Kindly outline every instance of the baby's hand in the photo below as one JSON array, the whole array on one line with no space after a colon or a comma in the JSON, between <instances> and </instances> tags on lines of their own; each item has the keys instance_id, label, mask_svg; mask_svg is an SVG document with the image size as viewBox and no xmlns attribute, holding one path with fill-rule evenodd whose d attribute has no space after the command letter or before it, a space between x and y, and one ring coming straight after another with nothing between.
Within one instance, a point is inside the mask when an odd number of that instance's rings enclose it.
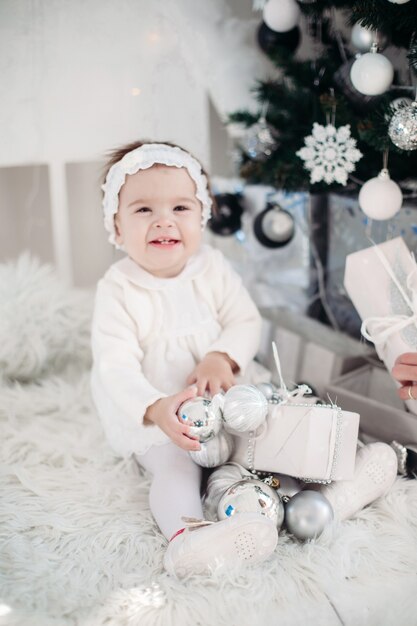
<instances>
[{"instance_id":1,"label":"baby's hand","mask_svg":"<svg viewBox=\"0 0 417 626\"><path fill-rule=\"evenodd\" d=\"M224 353L220 352L209 352L196 367L187 379L187 384L197 384L198 396L204 396L206 388L212 396L219 393L222 389L226 391L235 384L234 373L238 368L237 364Z\"/></svg>"},{"instance_id":2,"label":"baby's hand","mask_svg":"<svg viewBox=\"0 0 417 626\"><path fill-rule=\"evenodd\" d=\"M182 403L191 398L193 398L197 395L197 391L196 387L188 388L177 394L159 399L147 409L145 416L145 420L153 423L159 427L176 445L185 450L190 451L196 451L200 450L200 443L190 435L190 427L180 422L177 415L178 409Z\"/></svg>"}]
</instances>

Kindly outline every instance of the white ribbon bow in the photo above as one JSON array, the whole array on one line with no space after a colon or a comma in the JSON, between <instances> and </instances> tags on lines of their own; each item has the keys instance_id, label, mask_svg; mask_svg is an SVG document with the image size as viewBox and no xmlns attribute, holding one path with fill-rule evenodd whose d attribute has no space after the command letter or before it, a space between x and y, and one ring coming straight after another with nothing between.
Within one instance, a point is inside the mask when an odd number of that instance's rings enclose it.
<instances>
[{"instance_id":1,"label":"white ribbon bow","mask_svg":"<svg viewBox=\"0 0 417 626\"><path fill-rule=\"evenodd\" d=\"M407 305L412 313L409 315L393 315L382 317L370 317L364 320L361 326L361 333L363 337L372 342L377 346L385 343L389 337L409 326L414 323L417 327L417 290L413 289L412 282L414 279L417 271L417 267L414 256L411 252L411 256L414 266L408 275L406 281L407 290L412 293L412 301L403 288L393 270L388 260L380 249L375 245L374 250L386 271L398 289L404 301Z\"/></svg>"}]
</instances>

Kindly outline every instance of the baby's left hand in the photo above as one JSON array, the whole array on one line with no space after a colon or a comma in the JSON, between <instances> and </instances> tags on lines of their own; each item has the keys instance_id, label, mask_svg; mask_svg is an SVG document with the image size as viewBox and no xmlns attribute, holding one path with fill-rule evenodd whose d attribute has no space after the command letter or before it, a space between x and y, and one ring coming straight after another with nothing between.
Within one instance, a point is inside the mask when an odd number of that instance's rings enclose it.
<instances>
[{"instance_id":1,"label":"baby's left hand","mask_svg":"<svg viewBox=\"0 0 417 626\"><path fill-rule=\"evenodd\" d=\"M187 380L188 385L196 384L198 396L203 396L207 389L212 396L220 392L222 388L225 391L235 384L235 381L233 372L238 370L237 364L224 353L220 352L209 352L196 367L190 375Z\"/></svg>"}]
</instances>

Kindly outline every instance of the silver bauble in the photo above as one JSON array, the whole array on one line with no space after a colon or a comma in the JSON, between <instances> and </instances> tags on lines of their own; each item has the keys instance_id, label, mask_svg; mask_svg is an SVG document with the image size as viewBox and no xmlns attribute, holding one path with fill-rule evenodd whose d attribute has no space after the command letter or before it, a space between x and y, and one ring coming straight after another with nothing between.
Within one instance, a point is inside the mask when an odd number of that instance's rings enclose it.
<instances>
[{"instance_id":1,"label":"silver bauble","mask_svg":"<svg viewBox=\"0 0 417 626\"><path fill-rule=\"evenodd\" d=\"M276 144L265 118L261 117L258 122L253 125L246 130L244 135L239 142L244 152L252 159L257 160L261 160L271 155L272 151Z\"/></svg>"},{"instance_id":2,"label":"silver bauble","mask_svg":"<svg viewBox=\"0 0 417 626\"><path fill-rule=\"evenodd\" d=\"M221 430L215 437L206 442L201 444L201 449L198 451L190 451L189 453L194 462L203 467L209 468L216 467L225 463L228 461L233 452L234 444L233 437L224 430Z\"/></svg>"},{"instance_id":3,"label":"silver bauble","mask_svg":"<svg viewBox=\"0 0 417 626\"><path fill-rule=\"evenodd\" d=\"M387 44L387 37L382 32L367 28L358 23L353 26L351 33L351 44L360 52L368 52L371 48L372 44L377 44L379 50L383 50Z\"/></svg>"},{"instance_id":4,"label":"silver bauble","mask_svg":"<svg viewBox=\"0 0 417 626\"><path fill-rule=\"evenodd\" d=\"M230 486L223 495L219 502L217 511L219 520L227 519L233 515L244 512L257 512L263 515L275 523L280 529L284 518L284 506L280 497L272 487L259 480L253 479L245 479L237 482Z\"/></svg>"},{"instance_id":5,"label":"silver bauble","mask_svg":"<svg viewBox=\"0 0 417 626\"><path fill-rule=\"evenodd\" d=\"M258 383L256 386L258 390L262 393L267 400L271 399L273 394L275 391L275 387L273 384L268 382L263 382L265 383Z\"/></svg>"},{"instance_id":6,"label":"silver bauble","mask_svg":"<svg viewBox=\"0 0 417 626\"><path fill-rule=\"evenodd\" d=\"M417 149L417 102L413 101L411 105L399 108L392 117L389 126L388 133L391 140L397 147L403 150L413 150Z\"/></svg>"},{"instance_id":7,"label":"silver bauble","mask_svg":"<svg viewBox=\"0 0 417 626\"><path fill-rule=\"evenodd\" d=\"M209 520L217 521L217 508L221 497L230 486L238 481L242 480L245 476L249 476L249 472L239 465L234 463L226 463L213 471L209 476L203 501L205 513Z\"/></svg>"},{"instance_id":8,"label":"silver bauble","mask_svg":"<svg viewBox=\"0 0 417 626\"><path fill-rule=\"evenodd\" d=\"M333 510L329 502L321 493L311 490L304 490L293 496L286 505L285 510L285 523L287 530L297 538L301 540L313 539L321 534L325 527L331 523L334 517Z\"/></svg>"},{"instance_id":9,"label":"silver bauble","mask_svg":"<svg viewBox=\"0 0 417 626\"><path fill-rule=\"evenodd\" d=\"M203 397L197 397L185 401L178 409L178 416L181 422L190 426L190 433L193 437L197 436L200 442L206 442L215 437L220 430L222 423L222 414L220 408L217 403L211 401Z\"/></svg>"},{"instance_id":10,"label":"silver bauble","mask_svg":"<svg viewBox=\"0 0 417 626\"><path fill-rule=\"evenodd\" d=\"M268 411L268 404L267 400L261 391L253 385L235 385L226 392L224 397L223 418L226 423L226 427L241 434L250 430L256 430L266 419Z\"/></svg>"}]
</instances>

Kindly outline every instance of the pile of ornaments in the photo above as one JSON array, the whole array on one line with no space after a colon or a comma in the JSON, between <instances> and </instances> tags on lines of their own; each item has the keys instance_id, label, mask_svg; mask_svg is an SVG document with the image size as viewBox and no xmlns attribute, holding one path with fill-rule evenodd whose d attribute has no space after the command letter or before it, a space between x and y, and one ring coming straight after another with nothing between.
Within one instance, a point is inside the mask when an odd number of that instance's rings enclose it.
<instances>
[{"instance_id":1,"label":"pile of ornaments","mask_svg":"<svg viewBox=\"0 0 417 626\"><path fill-rule=\"evenodd\" d=\"M268 401L276 403L280 401L280 392L268 383L257 386L249 385L235 385L224 394L217 394L211 400L201 397L188 400L181 405L178 412L179 419L190 426L190 434L199 438L202 450L188 453L196 463L207 468L218 467L209 477L205 502L205 506L212 518L222 520L242 512L257 512L272 520L277 526L278 530L285 525L287 531L300 540L312 539L318 536L333 519L333 510L327 499L317 491L309 490L299 491L298 481L289 477L283 477L283 485L277 478L269 477L263 481L236 463L227 463L233 452L233 434L240 434L258 429L266 420L268 412ZM281 486L281 494L277 491Z\"/></svg>"},{"instance_id":2,"label":"pile of ornaments","mask_svg":"<svg viewBox=\"0 0 417 626\"><path fill-rule=\"evenodd\" d=\"M198 397L185 401L178 410L178 415L181 422L190 426L190 435L199 439L201 446L201 450L188 452L194 461L202 467L211 468L227 463L233 452L233 435L255 430L266 421L268 410L268 402L263 392L254 385L235 385L224 394L217 394L210 400L203 397Z\"/></svg>"}]
</instances>

